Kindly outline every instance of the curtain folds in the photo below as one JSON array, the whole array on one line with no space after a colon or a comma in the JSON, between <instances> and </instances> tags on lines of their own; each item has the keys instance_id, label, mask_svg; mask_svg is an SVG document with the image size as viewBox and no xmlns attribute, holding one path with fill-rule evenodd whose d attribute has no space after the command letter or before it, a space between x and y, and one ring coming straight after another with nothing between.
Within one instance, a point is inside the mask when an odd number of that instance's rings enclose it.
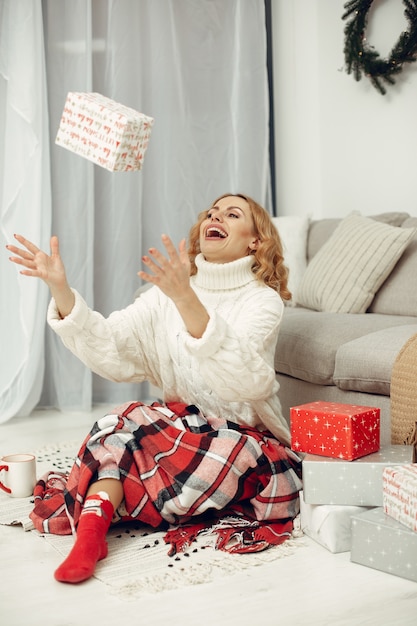
<instances>
[{"instance_id":1,"label":"curtain folds","mask_svg":"<svg viewBox=\"0 0 417 626\"><path fill-rule=\"evenodd\" d=\"M17 229L48 249L50 233L58 235L70 283L85 296L89 304L106 315L129 304L140 284L137 273L141 266L141 255L152 245L159 246L162 231L171 235L175 243L187 234L197 214L217 196L227 191L248 193L269 209L269 122L264 1L218 0L93 0L4 0L1 8L0 71L0 129L7 128L5 144L0 146L2 196L1 235L5 244ZM88 410L92 402L115 402L146 397L147 387L112 383L94 376L58 342L44 322L47 294L42 284L17 274L13 265L1 263L2 327L13 367L2 358L0 373L0 421L38 405ZM154 117L155 123L141 172L111 173L53 144L68 91L95 91ZM20 87L16 95L36 109L38 116L19 121L21 134L15 135L11 75ZM21 32L20 45L12 34L16 21L11 12L20 10L31 35ZM27 187L26 195L12 193L10 170L14 168ZM23 165L28 158L27 142L37 137L37 145L25 177ZM31 63L17 55L16 65L10 65L16 48L25 49ZM21 91L27 81L27 94Z\"/></svg>"},{"instance_id":2,"label":"curtain folds","mask_svg":"<svg viewBox=\"0 0 417 626\"><path fill-rule=\"evenodd\" d=\"M48 115L41 6L39 2L4 0L0 5L0 135L2 139L0 146L0 236L3 252L0 273L1 305L0 310L1 353L0 368L0 421L4 421L16 414L28 414L39 401L43 381L45 320L48 293L45 285L36 279L31 281L17 273L4 252L4 246L13 241L13 233L21 233L45 247L49 246L51 222L51 208Z\"/></svg>"}]
</instances>

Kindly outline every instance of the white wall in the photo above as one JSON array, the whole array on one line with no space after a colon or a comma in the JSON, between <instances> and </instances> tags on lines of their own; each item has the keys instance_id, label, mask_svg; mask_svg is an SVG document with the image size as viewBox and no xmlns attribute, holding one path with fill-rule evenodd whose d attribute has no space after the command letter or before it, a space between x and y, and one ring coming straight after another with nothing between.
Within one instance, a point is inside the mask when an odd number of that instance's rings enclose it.
<instances>
[{"instance_id":1,"label":"white wall","mask_svg":"<svg viewBox=\"0 0 417 626\"><path fill-rule=\"evenodd\" d=\"M397 210L417 215L417 63L406 65L393 86L387 85L387 95L382 96L365 76L358 82L344 70L344 30L346 22L342 20L344 0L272 0L273 33L277 209L279 215L308 215L313 218L343 216L356 209L365 215ZM374 4L369 14L367 38L383 58L388 56L401 31L407 28L403 2L399 0L383 0Z\"/></svg>"}]
</instances>

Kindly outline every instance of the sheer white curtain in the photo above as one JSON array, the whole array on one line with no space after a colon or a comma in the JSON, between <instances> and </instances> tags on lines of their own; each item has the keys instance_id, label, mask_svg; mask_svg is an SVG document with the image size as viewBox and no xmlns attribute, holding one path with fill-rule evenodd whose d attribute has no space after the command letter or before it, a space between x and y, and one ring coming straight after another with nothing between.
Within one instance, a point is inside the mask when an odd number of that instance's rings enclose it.
<instances>
[{"instance_id":1,"label":"sheer white curtain","mask_svg":"<svg viewBox=\"0 0 417 626\"><path fill-rule=\"evenodd\" d=\"M3 0L0 5L0 237L2 252L0 267L0 352L0 421L4 421L13 415L30 411L38 402L42 386L44 366L45 315L48 295L46 286L39 281L31 281L21 276L8 260L4 246L13 241L13 233L24 233L42 246L48 246L51 222L49 143L45 66L44 61L41 6L39 2Z\"/></svg>"},{"instance_id":2,"label":"sheer white curtain","mask_svg":"<svg viewBox=\"0 0 417 626\"><path fill-rule=\"evenodd\" d=\"M128 305L140 284L137 274L143 253L152 245L159 245L162 231L171 235L176 243L187 234L197 214L221 193L243 191L269 208L268 115L265 14L263 0L73 0L6 1L10 11L15 4L26 6L37 46L30 54L41 58L45 50L51 159L52 232L58 233L70 283L84 295L91 306L105 314ZM53 144L67 91L96 91L152 116L155 122L142 171L112 174ZM44 383L39 405L86 409L94 402L117 402L143 396L147 388L108 382L94 376L60 345L48 328L45 334L46 367L44 377L39 364L42 358L33 355L23 368L39 374L35 379ZM1 283L2 299L11 311L19 301L13 293L18 281L24 308L32 296L40 319L32 320L32 335L44 335L44 300L30 291L37 289L44 298L44 290L29 285L30 279L16 279L16 273L7 268L8 281L12 287L12 299ZM12 331L6 337L10 352L21 342L28 349L32 336L22 337L22 322L13 318ZM29 222L44 223L50 207L43 201L34 212L32 200L21 207ZM8 382L1 374L2 417L19 413L19 407L12 407L5 392ZM17 222L9 209L10 234L18 228L46 245L39 232ZM0 165L15 157L11 146L4 145ZM29 16L29 6L43 13L43 38L41 21ZM40 69L31 66L30 71L39 91ZM40 93L31 92L39 107L46 110ZM14 366L17 377L22 366L19 358ZM3 56L7 49L2 36L0 47ZM44 162L38 173L39 180L47 166ZM15 76L21 84L23 74Z\"/></svg>"}]
</instances>

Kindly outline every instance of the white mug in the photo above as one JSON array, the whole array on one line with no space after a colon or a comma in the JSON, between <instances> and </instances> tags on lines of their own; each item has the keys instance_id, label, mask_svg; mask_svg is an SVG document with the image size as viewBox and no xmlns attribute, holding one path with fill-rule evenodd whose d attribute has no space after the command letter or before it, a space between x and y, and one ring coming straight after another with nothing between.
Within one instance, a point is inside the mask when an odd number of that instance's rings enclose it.
<instances>
[{"instance_id":1,"label":"white mug","mask_svg":"<svg viewBox=\"0 0 417 626\"><path fill-rule=\"evenodd\" d=\"M36 483L36 459L34 455L30 454L12 454L0 458L0 470L3 474L3 479L0 483L0 488L12 497L18 497L18 498L30 496L33 494L34 487Z\"/></svg>"}]
</instances>

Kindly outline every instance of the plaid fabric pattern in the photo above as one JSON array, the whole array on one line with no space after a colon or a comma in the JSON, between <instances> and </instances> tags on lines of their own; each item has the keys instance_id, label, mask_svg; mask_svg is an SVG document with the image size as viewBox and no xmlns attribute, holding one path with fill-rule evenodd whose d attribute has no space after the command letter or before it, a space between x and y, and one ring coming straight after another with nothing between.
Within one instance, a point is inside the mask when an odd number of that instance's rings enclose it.
<instances>
[{"instance_id":1,"label":"plaid fabric pattern","mask_svg":"<svg viewBox=\"0 0 417 626\"><path fill-rule=\"evenodd\" d=\"M298 492L301 488L301 460L296 454L281 444L271 434L243 428L218 418L203 418L193 407L177 404L160 405L156 403L150 406L137 402L125 404L97 421L83 443L69 476L51 473L43 477L35 487L35 505L30 517L39 532L70 534L76 527L89 486L94 480L111 477L120 479L123 483L124 500L118 512L120 520L136 519L157 529L197 520L209 512L218 512L236 515L261 522L268 520L292 520L299 512Z\"/></svg>"}]
</instances>

